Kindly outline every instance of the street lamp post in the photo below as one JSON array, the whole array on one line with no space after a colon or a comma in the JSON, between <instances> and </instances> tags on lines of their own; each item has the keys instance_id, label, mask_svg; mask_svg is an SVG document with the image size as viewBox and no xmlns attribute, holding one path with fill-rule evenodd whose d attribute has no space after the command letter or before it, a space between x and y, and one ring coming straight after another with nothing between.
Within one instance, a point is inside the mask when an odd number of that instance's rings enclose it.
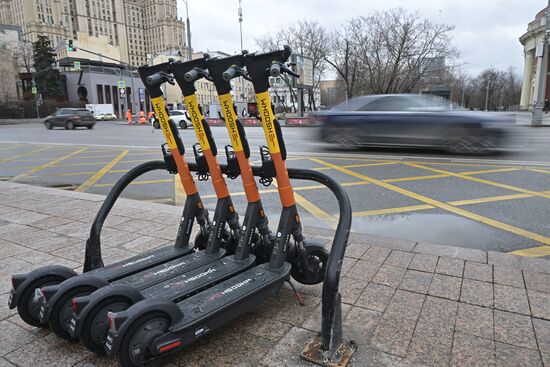
<instances>
[{"instance_id":1,"label":"street lamp post","mask_svg":"<svg viewBox=\"0 0 550 367\"><path fill-rule=\"evenodd\" d=\"M242 29L242 13L241 0L239 0L238 16L240 31L240 39L241 53L243 50L243 46Z\"/></svg>"},{"instance_id":2,"label":"street lamp post","mask_svg":"<svg viewBox=\"0 0 550 367\"><path fill-rule=\"evenodd\" d=\"M190 25L189 13L188 8L188 0L183 0L185 4L186 8L186 27L187 39L187 43L188 59L191 60L192 58L191 36Z\"/></svg>"}]
</instances>

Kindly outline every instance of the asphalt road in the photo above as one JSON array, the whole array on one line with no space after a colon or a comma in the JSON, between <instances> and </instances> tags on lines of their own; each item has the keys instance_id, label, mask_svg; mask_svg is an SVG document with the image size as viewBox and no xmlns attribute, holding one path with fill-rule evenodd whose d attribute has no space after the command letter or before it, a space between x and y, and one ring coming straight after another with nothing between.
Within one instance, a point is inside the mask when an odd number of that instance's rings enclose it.
<instances>
[{"instance_id":1,"label":"asphalt road","mask_svg":"<svg viewBox=\"0 0 550 367\"><path fill-rule=\"evenodd\" d=\"M318 142L316 128L289 127L282 129L289 154L288 166L320 170L342 183L351 199L354 213L353 231L481 249L511 252L526 256L550 256L550 227L548 217L550 210L550 128L535 128L517 127L513 129L515 138L506 153L487 157L455 156L436 151L363 149L359 150L339 150ZM10 125L0 126L0 179L45 186L103 194L129 169L143 162L162 158L158 148L163 141L162 133L147 126L134 126L105 122L97 125L94 130L46 130L41 124ZM294 186L303 221L306 226L335 226L338 205L328 191L311 182L295 181ZM175 194L174 177L165 172L146 174L124 192L124 197L168 203L181 202L185 198ZM268 188L261 187L264 205L272 223L276 222L280 207L277 190L273 185ZM257 146L266 144L261 128L246 128L255 163L258 164ZM239 179L227 180L237 208L243 214L246 204ZM213 211L216 199L209 182L200 182L199 186L205 205ZM213 133L220 151L230 141L224 127L212 127ZM184 142L196 142L194 131L180 130ZM192 161L192 151L189 145L186 156ZM220 161L226 161L220 153Z\"/></svg>"}]
</instances>

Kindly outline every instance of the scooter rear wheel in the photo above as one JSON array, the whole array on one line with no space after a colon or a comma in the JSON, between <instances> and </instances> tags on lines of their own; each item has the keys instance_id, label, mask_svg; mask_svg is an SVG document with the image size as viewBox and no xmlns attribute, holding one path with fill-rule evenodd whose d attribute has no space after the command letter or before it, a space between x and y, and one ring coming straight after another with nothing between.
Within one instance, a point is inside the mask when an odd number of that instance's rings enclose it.
<instances>
[{"instance_id":1,"label":"scooter rear wheel","mask_svg":"<svg viewBox=\"0 0 550 367\"><path fill-rule=\"evenodd\" d=\"M41 305L33 301L34 297L35 289L51 285L55 285L63 282L67 278L53 275L49 275L39 278L32 282L22 291L17 307L18 313L23 321L32 326L39 327L46 327L49 325L41 323L38 317Z\"/></svg>"},{"instance_id":2,"label":"scooter rear wheel","mask_svg":"<svg viewBox=\"0 0 550 367\"><path fill-rule=\"evenodd\" d=\"M121 296L113 296L103 300L93 307L88 313L82 327L79 338L83 345L87 347L91 351L95 353L105 355L104 345L108 330L107 313L110 312L119 312L127 309L132 303L127 297Z\"/></svg>"},{"instance_id":3,"label":"scooter rear wheel","mask_svg":"<svg viewBox=\"0 0 550 367\"><path fill-rule=\"evenodd\" d=\"M140 317L130 326L125 334L122 338L120 348L117 354L117 357L121 365L127 367L143 367L149 364L152 357L148 350L148 342L154 334L159 334L167 331L171 324L170 318L166 314L157 311L144 314Z\"/></svg>"},{"instance_id":4,"label":"scooter rear wheel","mask_svg":"<svg viewBox=\"0 0 550 367\"><path fill-rule=\"evenodd\" d=\"M72 288L60 297L52 308L49 322L49 326L56 335L65 340L74 341L78 340L78 337L72 337L68 329L69 324L72 319L72 311L71 302L73 298L89 295L97 289L95 287L87 286L77 286L79 287Z\"/></svg>"},{"instance_id":5,"label":"scooter rear wheel","mask_svg":"<svg viewBox=\"0 0 550 367\"><path fill-rule=\"evenodd\" d=\"M308 243L304 240L304 246L306 249L308 262L312 270L306 269L300 260L299 254L296 259L297 261L292 262L291 275L293 279L302 284L309 285L317 284L323 282L329 255L328 251L321 245Z\"/></svg>"}]
</instances>

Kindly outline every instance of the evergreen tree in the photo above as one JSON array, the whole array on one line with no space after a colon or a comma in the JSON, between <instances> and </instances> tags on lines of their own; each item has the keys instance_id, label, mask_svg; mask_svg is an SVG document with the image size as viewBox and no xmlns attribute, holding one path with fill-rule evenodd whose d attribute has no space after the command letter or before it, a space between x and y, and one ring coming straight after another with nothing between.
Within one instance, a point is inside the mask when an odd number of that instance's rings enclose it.
<instances>
[{"instance_id":1,"label":"evergreen tree","mask_svg":"<svg viewBox=\"0 0 550 367\"><path fill-rule=\"evenodd\" d=\"M44 98L57 98L64 97L65 93L62 81L60 79L59 71L52 68L52 66L55 62L55 54L48 37L46 36L39 35L37 41L33 43L33 57L35 72L34 78L37 86L38 92L42 94Z\"/></svg>"}]
</instances>

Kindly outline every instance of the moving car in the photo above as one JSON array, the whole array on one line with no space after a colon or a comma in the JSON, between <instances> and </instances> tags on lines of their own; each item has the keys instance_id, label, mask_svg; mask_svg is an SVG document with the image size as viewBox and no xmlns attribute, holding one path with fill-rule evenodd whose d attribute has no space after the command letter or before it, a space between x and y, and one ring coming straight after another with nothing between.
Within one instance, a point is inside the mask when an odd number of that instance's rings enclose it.
<instances>
[{"instance_id":1,"label":"moving car","mask_svg":"<svg viewBox=\"0 0 550 367\"><path fill-rule=\"evenodd\" d=\"M507 126L515 121L515 116L511 115L453 110L451 103L443 98L431 95L407 94L390 94L386 95L373 95L357 97L341 104L328 111L315 113L315 118L321 126L321 139L325 142L346 146L412 147L433 148L441 148L454 153L491 153L505 145Z\"/></svg>"},{"instance_id":2,"label":"moving car","mask_svg":"<svg viewBox=\"0 0 550 367\"><path fill-rule=\"evenodd\" d=\"M172 121L178 126L183 129L187 129L187 127L191 125L190 119L188 114L186 110L174 110L170 111L170 120Z\"/></svg>"},{"instance_id":3,"label":"moving car","mask_svg":"<svg viewBox=\"0 0 550 367\"><path fill-rule=\"evenodd\" d=\"M94 117L96 121L113 121L117 119L116 115L112 113L104 113L96 115Z\"/></svg>"},{"instance_id":4,"label":"moving car","mask_svg":"<svg viewBox=\"0 0 550 367\"><path fill-rule=\"evenodd\" d=\"M51 129L56 126L63 127L66 129L74 129L77 127L85 127L89 129L93 128L95 124L95 119L91 111L87 109L83 108L61 108L53 114L45 119L44 123L47 129Z\"/></svg>"}]
</instances>

